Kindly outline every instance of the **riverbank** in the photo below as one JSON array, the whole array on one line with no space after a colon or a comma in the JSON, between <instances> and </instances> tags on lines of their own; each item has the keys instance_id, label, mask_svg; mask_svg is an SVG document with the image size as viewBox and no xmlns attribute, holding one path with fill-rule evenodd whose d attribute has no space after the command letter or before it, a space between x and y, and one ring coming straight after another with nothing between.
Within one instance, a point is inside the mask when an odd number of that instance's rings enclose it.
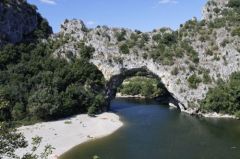
<instances>
[{"instance_id":1,"label":"riverbank","mask_svg":"<svg viewBox=\"0 0 240 159\"><path fill-rule=\"evenodd\" d=\"M182 105L178 105L180 106L179 109L182 111L180 112L186 113L191 115L196 116L207 118L213 118L220 119L218 118L227 119L236 119L240 120L236 116L228 114L223 114L214 112L210 113L197 112L197 110L193 109L185 110L185 109ZM129 98L142 99L146 99L146 97L145 96L137 95L126 95L119 93L117 93L116 96L116 98ZM177 106L170 101L168 100L166 100L169 106L169 109L177 109L179 108Z\"/></svg>"},{"instance_id":2,"label":"riverbank","mask_svg":"<svg viewBox=\"0 0 240 159\"><path fill-rule=\"evenodd\" d=\"M44 147L48 144L52 145L55 149L54 148L53 153L49 159L54 159L61 155L72 148L84 142L85 142L106 136L114 132L124 124L120 120L119 116L113 113L103 113L93 118L85 114L75 116L67 119L51 122L44 122L29 126L25 126L18 128L19 132L23 133L30 145L32 137L38 136L43 138L40 146L37 153L41 153L44 149ZM30 146L24 149L20 149L16 152L19 156L27 152L30 152L31 148Z\"/></svg>"},{"instance_id":3,"label":"riverbank","mask_svg":"<svg viewBox=\"0 0 240 159\"><path fill-rule=\"evenodd\" d=\"M142 99L146 99L146 97L145 96L137 95L126 95L119 93L117 93L116 96L116 98L133 98Z\"/></svg>"},{"instance_id":4,"label":"riverbank","mask_svg":"<svg viewBox=\"0 0 240 159\"><path fill-rule=\"evenodd\" d=\"M239 118L234 115L227 114L223 114L215 112L204 113L202 112L198 112L195 110L189 109L191 110L182 110L180 111L194 116L196 116L206 118L221 119L219 118L226 119L234 119L239 120Z\"/></svg>"}]
</instances>

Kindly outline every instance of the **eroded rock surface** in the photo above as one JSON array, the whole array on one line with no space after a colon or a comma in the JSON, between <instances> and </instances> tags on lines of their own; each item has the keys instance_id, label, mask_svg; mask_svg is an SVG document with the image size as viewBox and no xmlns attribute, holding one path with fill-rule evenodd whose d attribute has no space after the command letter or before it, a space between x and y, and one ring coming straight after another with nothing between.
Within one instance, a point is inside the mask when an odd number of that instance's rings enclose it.
<instances>
[{"instance_id":1,"label":"eroded rock surface","mask_svg":"<svg viewBox=\"0 0 240 159\"><path fill-rule=\"evenodd\" d=\"M151 32L144 33L123 28L109 28L105 26L99 26L94 29L87 29L82 21L78 20L66 20L62 26L61 32L54 36L53 40L58 40L64 37L65 41L63 45L54 52L54 56L70 60L73 58L81 58L79 44L83 42L88 46L94 47L94 51L90 61L101 70L106 80L111 81L112 78L125 73L131 70L141 68L145 68L152 73L158 76L168 90L179 102L181 109L190 113L196 112L199 108L199 102L204 98L209 89L215 85L219 78L227 80L230 74L240 70L239 63L240 53L239 55L240 41L240 37L231 35L232 30L236 27L236 24L226 27L226 24L215 27L211 27L211 22L218 18L222 18L222 10L229 9L227 6L228 0L210 0L204 8L203 17L203 21L197 21L195 18L187 22L180 29L175 32L167 28L157 29ZM168 57L165 59L156 60L152 55L160 45L157 40L157 36L162 37L166 35L172 35L176 37L177 41L167 37L169 41L174 44L169 44L165 41L159 41L167 45L164 47L170 52L179 52L172 57ZM195 88L192 88L189 83L190 79L194 75L198 77L192 80L199 80ZM182 50L183 54L180 54L182 42L186 42L189 46L184 50ZM190 51L197 54L194 56L189 53ZM172 56L171 54L164 56Z\"/></svg>"},{"instance_id":2,"label":"eroded rock surface","mask_svg":"<svg viewBox=\"0 0 240 159\"><path fill-rule=\"evenodd\" d=\"M3 0L5 1L0 1L0 46L7 43L15 43L13 44L20 42L24 40L32 40L33 37L29 37L32 33L40 27L40 25L45 25L42 23L43 19L40 14L35 10L37 10L36 6L28 4L25 0ZM50 28L49 33L49 34L52 33Z\"/></svg>"}]
</instances>

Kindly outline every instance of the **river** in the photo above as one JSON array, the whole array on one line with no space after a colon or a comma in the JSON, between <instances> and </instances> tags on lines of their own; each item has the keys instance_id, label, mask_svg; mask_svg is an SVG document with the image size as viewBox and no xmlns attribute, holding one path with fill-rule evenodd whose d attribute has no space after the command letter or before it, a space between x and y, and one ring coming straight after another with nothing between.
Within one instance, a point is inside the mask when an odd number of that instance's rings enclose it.
<instances>
[{"instance_id":1,"label":"river","mask_svg":"<svg viewBox=\"0 0 240 159\"><path fill-rule=\"evenodd\" d=\"M229 119L214 119L198 118L182 113L177 110L171 110L166 106L161 105L156 102L136 99L115 99L111 104L112 111L118 114L125 125L113 134L109 136L82 144L74 148L61 156L61 159L92 159L95 154L102 159L240 159L240 121Z\"/></svg>"}]
</instances>

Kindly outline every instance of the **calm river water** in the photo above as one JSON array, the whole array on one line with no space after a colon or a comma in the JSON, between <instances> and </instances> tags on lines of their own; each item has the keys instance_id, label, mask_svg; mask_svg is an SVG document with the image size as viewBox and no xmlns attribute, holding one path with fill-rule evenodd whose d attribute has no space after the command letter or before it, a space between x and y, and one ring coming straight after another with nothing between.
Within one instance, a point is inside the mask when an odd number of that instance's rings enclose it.
<instances>
[{"instance_id":1,"label":"calm river water","mask_svg":"<svg viewBox=\"0 0 240 159\"><path fill-rule=\"evenodd\" d=\"M61 156L61 159L92 159L95 154L102 159L240 159L240 121L223 119L206 119L193 117L175 110L169 110L169 108L152 101L137 100L131 99L117 99L112 102L111 107L112 111L120 115L121 119L125 125L113 134L104 138L99 139L79 145Z\"/></svg>"}]
</instances>

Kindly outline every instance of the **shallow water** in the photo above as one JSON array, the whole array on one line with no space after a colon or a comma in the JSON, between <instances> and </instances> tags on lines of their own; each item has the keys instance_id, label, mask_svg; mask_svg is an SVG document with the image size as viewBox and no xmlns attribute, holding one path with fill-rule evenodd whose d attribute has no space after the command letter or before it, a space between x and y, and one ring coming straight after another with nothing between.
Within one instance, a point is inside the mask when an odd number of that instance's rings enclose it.
<instances>
[{"instance_id":1,"label":"shallow water","mask_svg":"<svg viewBox=\"0 0 240 159\"><path fill-rule=\"evenodd\" d=\"M124 126L113 134L104 138L99 139L82 144L74 148L63 155L60 159L92 159L95 154L102 159L240 159L240 121L227 119L205 119L193 117L175 110L169 110L169 108L158 104L158 103L151 101L128 99L115 99L111 105L111 109L119 115L124 123Z\"/></svg>"}]
</instances>

